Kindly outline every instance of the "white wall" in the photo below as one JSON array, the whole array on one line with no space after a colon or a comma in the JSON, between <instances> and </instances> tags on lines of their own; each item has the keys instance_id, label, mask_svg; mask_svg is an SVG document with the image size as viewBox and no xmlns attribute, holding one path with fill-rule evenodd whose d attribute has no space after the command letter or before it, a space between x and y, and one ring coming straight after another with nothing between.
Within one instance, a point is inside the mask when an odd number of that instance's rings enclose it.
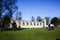
<instances>
[{"instance_id":1,"label":"white wall","mask_svg":"<svg viewBox=\"0 0 60 40\"><path fill-rule=\"evenodd\" d=\"M20 25L20 28L43 28L43 25L45 28L46 24L46 19L44 19L40 22L34 21L35 22L31 21L21 21L15 20L16 24L17 24L17 28L19 28ZM27 24L28 22L28 26ZM23 23L24 23L24 24L23 25ZM34 26L34 24L35 24L35 25ZM11 29L11 26L10 27Z\"/></svg>"},{"instance_id":2,"label":"white wall","mask_svg":"<svg viewBox=\"0 0 60 40\"><path fill-rule=\"evenodd\" d=\"M34 22L24 21L20 21L20 24L19 23L18 21L16 21L17 25L17 28L19 28L19 26L22 28L42 28L43 26L43 21L39 22ZM27 23L28 23L28 24L27 25ZM34 24L35 24L35 25L34 26Z\"/></svg>"}]
</instances>

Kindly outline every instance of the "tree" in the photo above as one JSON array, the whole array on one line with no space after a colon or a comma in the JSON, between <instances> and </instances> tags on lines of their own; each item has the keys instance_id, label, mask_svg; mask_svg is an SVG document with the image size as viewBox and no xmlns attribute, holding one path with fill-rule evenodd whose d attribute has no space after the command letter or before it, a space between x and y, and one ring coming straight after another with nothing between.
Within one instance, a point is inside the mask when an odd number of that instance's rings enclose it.
<instances>
[{"instance_id":1,"label":"tree","mask_svg":"<svg viewBox=\"0 0 60 40\"><path fill-rule=\"evenodd\" d=\"M49 23L49 21L50 17L45 17L46 21L47 26Z\"/></svg>"},{"instance_id":2,"label":"tree","mask_svg":"<svg viewBox=\"0 0 60 40\"><path fill-rule=\"evenodd\" d=\"M55 26L59 25L59 19L56 17L55 17L51 19L51 24L54 24Z\"/></svg>"},{"instance_id":3,"label":"tree","mask_svg":"<svg viewBox=\"0 0 60 40\"><path fill-rule=\"evenodd\" d=\"M16 0L2 0L0 1L0 18L1 18L1 16L3 16L3 14L6 14L6 12L9 12L9 16L11 16L12 17L13 12L17 9L16 3L17 1ZM7 11L8 10L8 11Z\"/></svg>"},{"instance_id":4,"label":"tree","mask_svg":"<svg viewBox=\"0 0 60 40\"><path fill-rule=\"evenodd\" d=\"M60 24L60 17L58 18L59 20L59 26Z\"/></svg>"},{"instance_id":5,"label":"tree","mask_svg":"<svg viewBox=\"0 0 60 40\"><path fill-rule=\"evenodd\" d=\"M32 16L31 19L33 21L35 21L34 16Z\"/></svg>"},{"instance_id":6,"label":"tree","mask_svg":"<svg viewBox=\"0 0 60 40\"><path fill-rule=\"evenodd\" d=\"M2 19L2 28L8 28L9 27L9 23L11 23L11 19L10 21L11 17L7 15L5 15Z\"/></svg>"},{"instance_id":7,"label":"tree","mask_svg":"<svg viewBox=\"0 0 60 40\"><path fill-rule=\"evenodd\" d=\"M20 11L16 13L16 20L22 20L22 15L21 11Z\"/></svg>"},{"instance_id":8,"label":"tree","mask_svg":"<svg viewBox=\"0 0 60 40\"><path fill-rule=\"evenodd\" d=\"M60 24L60 19L59 21L59 26Z\"/></svg>"},{"instance_id":9,"label":"tree","mask_svg":"<svg viewBox=\"0 0 60 40\"><path fill-rule=\"evenodd\" d=\"M19 20L22 20L22 14L20 10L19 15Z\"/></svg>"},{"instance_id":10,"label":"tree","mask_svg":"<svg viewBox=\"0 0 60 40\"><path fill-rule=\"evenodd\" d=\"M40 21L38 22L42 21L41 17L39 15L37 18L37 21Z\"/></svg>"},{"instance_id":11,"label":"tree","mask_svg":"<svg viewBox=\"0 0 60 40\"><path fill-rule=\"evenodd\" d=\"M60 21L60 16L59 19Z\"/></svg>"},{"instance_id":12,"label":"tree","mask_svg":"<svg viewBox=\"0 0 60 40\"><path fill-rule=\"evenodd\" d=\"M20 11L16 13L16 15L15 19L19 21L19 25L20 25L20 20L22 20L22 15L21 11ZM21 26L19 26L19 27L20 27Z\"/></svg>"},{"instance_id":13,"label":"tree","mask_svg":"<svg viewBox=\"0 0 60 40\"><path fill-rule=\"evenodd\" d=\"M2 11L2 6L0 5L0 17L1 19ZM0 0L0 3L1 5L2 0Z\"/></svg>"},{"instance_id":14,"label":"tree","mask_svg":"<svg viewBox=\"0 0 60 40\"><path fill-rule=\"evenodd\" d=\"M16 4L17 0L0 0L0 26L4 25L5 27L5 23L6 24L10 23L10 19L11 19L13 14L18 8Z\"/></svg>"},{"instance_id":15,"label":"tree","mask_svg":"<svg viewBox=\"0 0 60 40\"><path fill-rule=\"evenodd\" d=\"M14 20L12 24L13 28L17 28L17 26L15 20Z\"/></svg>"}]
</instances>

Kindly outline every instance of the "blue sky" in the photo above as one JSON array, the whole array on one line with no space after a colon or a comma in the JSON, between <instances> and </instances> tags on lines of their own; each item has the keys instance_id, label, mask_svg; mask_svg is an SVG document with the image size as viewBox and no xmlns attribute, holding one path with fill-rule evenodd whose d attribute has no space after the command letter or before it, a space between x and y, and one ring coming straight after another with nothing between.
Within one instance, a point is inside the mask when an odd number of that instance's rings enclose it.
<instances>
[{"instance_id":1,"label":"blue sky","mask_svg":"<svg viewBox=\"0 0 60 40\"><path fill-rule=\"evenodd\" d=\"M23 20L30 20L33 15L36 19L37 16L40 16L42 18L46 17L46 16L51 18L57 16L57 17L60 16L60 0L18 0L17 4L19 9L17 10L20 11L21 11Z\"/></svg>"}]
</instances>

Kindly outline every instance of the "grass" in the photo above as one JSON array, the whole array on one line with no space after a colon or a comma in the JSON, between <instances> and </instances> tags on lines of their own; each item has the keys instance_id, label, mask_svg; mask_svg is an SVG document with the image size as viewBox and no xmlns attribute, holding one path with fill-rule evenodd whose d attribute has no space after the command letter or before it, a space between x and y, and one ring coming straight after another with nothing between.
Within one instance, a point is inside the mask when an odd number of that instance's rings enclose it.
<instances>
[{"instance_id":1,"label":"grass","mask_svg":"<svg viewBox=\"0 0 60 40\"><path fill-rule=\"evenodd\" d=\"M18 30L14 30L4 31L0 31L0 40L56 40L57 38L60 39L60 28L55 28L54 31L51 31L45 28L36 28L34 29L33 27L32 29L28 29Z\"/></svg>"}]
</instances>

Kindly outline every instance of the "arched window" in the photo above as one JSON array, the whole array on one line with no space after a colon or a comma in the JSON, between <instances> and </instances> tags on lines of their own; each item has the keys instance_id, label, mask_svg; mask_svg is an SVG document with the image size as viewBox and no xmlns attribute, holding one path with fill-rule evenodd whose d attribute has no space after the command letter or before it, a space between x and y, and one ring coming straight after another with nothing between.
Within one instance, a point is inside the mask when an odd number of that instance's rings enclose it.
<instances>
[{"instance_id":1,"label":"arched window","mask_svg":"<svg viewBox=\"0 0 60 40\"><path fill-rule=\"evenodd\" d=\"M35 26L35 23L34 24Z\"/></svg>"},{"instance_id":2,"label":"arched window","mask_svg":"<svg viewBox=\"0 0 60 40\"><path fill-rule=\"evenodd\" d=\"M24 21L23 24L24 25L25 25Z\"/></svg>"},{"instance_id":3,"label":"arched window","mask_svg":"<svg viewBox=\"0 0 60 40\"><path fill-rule=\"evenodd\" d=\"M31 25L33 24L31 23L30 23Z\"/></svg>"},{"instance_id":4,"label":"arched window","mask_svg":"<svg viewBox=\"0 0 60 40\"><path fill-rule=\"evenodd\" d=\"M36 24L39 25L39 23Z\"/></svg>"},{"instance_id":5,"label":"arched window","mask_svg":"<svg viewBox=\"0 0 60 40\"><path fill-rule=\"evenodd\" d=\"M28 25L29 25L28 21L27 24Z\"/></svg>"},{"instance_id":6,"label":"arched window","mask_svg":"<svg viewBox=\"0 0 60 40\"><path fill-rule=\"evenodd\" d=\"M41 27L42 25L42 23L40 22Z\"/></svg>"}]
</instances>

